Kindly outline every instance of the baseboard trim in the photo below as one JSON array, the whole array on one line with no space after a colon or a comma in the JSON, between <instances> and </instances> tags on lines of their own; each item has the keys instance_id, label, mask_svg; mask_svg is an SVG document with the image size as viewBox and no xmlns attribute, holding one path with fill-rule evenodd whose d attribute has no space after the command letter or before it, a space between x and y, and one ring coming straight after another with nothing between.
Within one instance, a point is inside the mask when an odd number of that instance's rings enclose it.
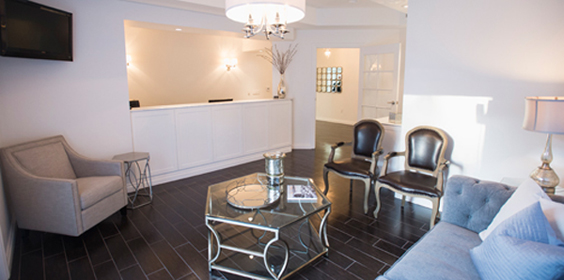
<instances>
[{"instance_id":1,"label":"baseboard trim","mask_svg":"<svg viewBox=\"0 0 564 280\"><path fill-rule=\"evenodd\" d=\"M306 150L315 149L315 146L313 146L309 144L303 143L305 144L296 144L292 147L295 149L299 149L303 150L304 149Z\"/></svg>"},{"instance_id":2,"label":"baseboard trim","mask_svg":"<svg viewBox=\"0 0 564 280\"><path fill-rule=\"evenodd\" d=\"M353 125L358 121L349 121L345 120L333 119L317 118L316 121L320 121L327 122L335 123L349 125Z\"/></svg>"},{"instance_id":3,"label":"baseboard trim","mask_svg":"<svg viewBox=\"0 0 564 280\"><path fill-rule=\"evenodd\" d=\"M264 152L259 152L244 156L211 163L166 173L160 174L153 174L152 179L152 184L155 185L161 184L178 180L219 170L262 159ZM275 151L288 152L292 152L292 147L290 146L279 148ZM128 185L128 192L133 192L134 190L132 186ZM253 170L248 173L254 172Z\"/></svg>"}]
</instances>

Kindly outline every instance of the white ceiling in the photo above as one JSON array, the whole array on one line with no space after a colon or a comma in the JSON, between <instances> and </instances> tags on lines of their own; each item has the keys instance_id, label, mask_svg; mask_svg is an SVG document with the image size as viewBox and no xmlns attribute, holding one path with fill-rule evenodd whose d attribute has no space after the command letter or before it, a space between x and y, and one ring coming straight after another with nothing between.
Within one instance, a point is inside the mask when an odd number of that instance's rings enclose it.
<instances>
[{"instance_id":1,"label":"white ceiling","mask_svg":"<svg viewBox=\"0 0 564 280\"><path fill-rule=\"evenodd\" d=\"M375 1L367 0L359 0L355 1L341 0L306 0L307 6L318 8L338 8L361 7L373 7L378 6Z\"/></svg>"},{"instance_id":2,"label":"white ceiling","mask_svg":"<svg viewBox=\"0 0 564 280\"><path fill-rule=\"evenodd\" d=\"M384 6L407 14L407 9L403 6L408 4L408 0L306 0L307 6L318 8L372 8Z\"/></svg>"},{"instance_id":3,"label":"white ceiling","mask_svg":"<svg viewBox=\"0 0 564 280\"><path fill-rule=\"evenodd\" d=\"M291 28L302 29L347 28L398 28L405 27L407 8L403 7L409 0L306 0L306 18L297 23L291 24ZM218 15L225 15L225 0L124 0L127 1L187 10Z\"/></svg>"}]
</instances>

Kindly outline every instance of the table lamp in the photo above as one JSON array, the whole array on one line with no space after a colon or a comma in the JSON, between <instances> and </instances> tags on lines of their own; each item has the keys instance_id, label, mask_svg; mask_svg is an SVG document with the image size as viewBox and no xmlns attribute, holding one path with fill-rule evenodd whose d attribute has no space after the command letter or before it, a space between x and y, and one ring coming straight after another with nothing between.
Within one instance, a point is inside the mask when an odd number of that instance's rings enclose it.
<instances>
[{"instance_id":1,"label":"table lamp","mask_svg":"<svg viewBox=\"0 0 564 280\"><path fill-rule=\"evenodd\" d=\"M564 134L564 96L557 97L526 97L525 110L525 115L523 125L524 129L548 134L545 149L541 156L542 164L530 174L530 177L542 187L547 194L554 194L555 188L559 183L559 179L556 173L549 165L553 159L552 152L552 134Z\"/></svg>"}]
</instances>

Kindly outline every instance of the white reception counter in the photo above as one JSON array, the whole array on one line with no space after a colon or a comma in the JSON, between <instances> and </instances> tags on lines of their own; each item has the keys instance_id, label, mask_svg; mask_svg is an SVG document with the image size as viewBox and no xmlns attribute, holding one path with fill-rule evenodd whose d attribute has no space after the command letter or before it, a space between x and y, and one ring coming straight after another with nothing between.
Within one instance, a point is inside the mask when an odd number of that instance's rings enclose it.
<instances>
[{"instance_id":1,"label":"white reception counter","mask_svg":"<svg viewBox=\"0 0 564 280\"><path fill-rule=\"evenodd\" d=\"M159 184L213 171L260 159L265 152L277 151L290 152L292 148L292 99L272 100L261 100L238 101L222 103L207 103L146 107L131 109L131 117L134 151L141 152L149 152L150 156L153 184ZM249 170L250 173L258 170Z\"/></svg>"}]
</instances>

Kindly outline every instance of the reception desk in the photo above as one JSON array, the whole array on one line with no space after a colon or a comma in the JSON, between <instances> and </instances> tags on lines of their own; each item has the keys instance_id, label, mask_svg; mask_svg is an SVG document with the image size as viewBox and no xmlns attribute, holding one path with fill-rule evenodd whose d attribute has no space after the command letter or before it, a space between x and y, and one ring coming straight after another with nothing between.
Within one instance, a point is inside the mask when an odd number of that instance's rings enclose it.
<instances>
[{"instance_id":1,"label":"reception desk","mask_svg":"<svg viewBox=\"0 0 564 280\"><path fill-rule=\"evenodd\" d=\"M282 100L261 100L237 101L225 103L207 103L144 107L131 109L131 119L134 151L150 153L152 175L154 184L164 183L225 168L260 159L265 152L277 151L290 152L292 148L292 100L287 98ZM249 170L254 173L259 170Z\"/></svg>"}]
</instances>

